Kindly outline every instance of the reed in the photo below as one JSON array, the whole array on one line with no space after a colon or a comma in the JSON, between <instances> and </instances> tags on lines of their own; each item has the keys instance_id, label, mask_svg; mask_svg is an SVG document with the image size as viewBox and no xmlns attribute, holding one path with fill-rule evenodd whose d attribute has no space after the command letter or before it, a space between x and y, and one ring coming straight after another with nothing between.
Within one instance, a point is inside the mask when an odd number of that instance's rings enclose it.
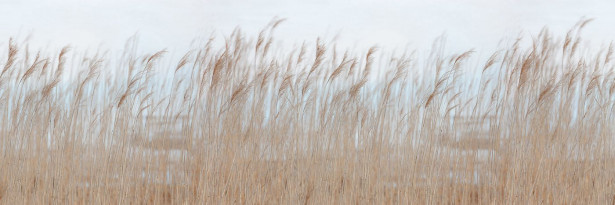
<instances>
[{"instance_id":1,"label":"reed","mask_svg":"<svg viewBox=\"0 0 615 205\"><path fill-rule=\"evenodd\" d=\"M446 54L441 41L436 42L427 59L414 52L395 53L385 48L373 47L365 51L339 51L334 42L316 39L293 49L277 48L273 32L283 20L275 20L254 38L237 30L222 39L211 38L204 46L189 51L173 64L164 50L153 54L135 54L136 40L129 40L124 54L117 58L105 53L87 54L69 46L57 51L38 51L33 55L27 47L11 39L1 54L0 97L0 204L379 204L615 204L615 162L613 144L615 117L615 65L612 61L613 47L592 50L581 41L580 31L590 20L579 21L563 38L544 30L532 39L521 38L489 56L481 64L472 63L483 59L472 50L458 54Z\"/></svg>"}]
</instances>

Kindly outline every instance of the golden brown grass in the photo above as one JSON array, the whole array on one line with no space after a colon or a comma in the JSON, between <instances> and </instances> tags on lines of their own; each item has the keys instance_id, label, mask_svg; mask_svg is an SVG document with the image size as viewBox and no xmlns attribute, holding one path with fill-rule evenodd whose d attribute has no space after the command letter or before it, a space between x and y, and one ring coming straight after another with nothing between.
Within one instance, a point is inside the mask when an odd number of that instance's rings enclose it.
<instances>
[{"instance_id":1,"label":"golden brown grass","mask_svg":"<svg viewBox=\"0 0 615 205\"><path fill-rule=\"evenodd\" d=\"M615 155L613 146L615 97L615 66L612 62L613 47L595 50L587 48L580 37L580 31L587 21L580 22L562 39L553 36L546 30L529 40L520 39L492 55L482 64L476 64L476 53L471 51L447 56L439 40L428 56L406 52L399 54L375 47L364 51L340 51L333 43L320 39L313 44L306 43L292 51L276 48L273 33L280 21L274 21L253 40L236 31L222 41L210 40L202 47L189 51L174 65L164 64L166 51L142 55L135 52L134 40L129 41L124 54L118 57L108 53L86 54L68 46L54 54L42 51L33 56L25 44L10 40L6 51L0 60L3 64L0 83L0 203L5 204L610 204L615 202Z\"/></svg>"}]
</instances>

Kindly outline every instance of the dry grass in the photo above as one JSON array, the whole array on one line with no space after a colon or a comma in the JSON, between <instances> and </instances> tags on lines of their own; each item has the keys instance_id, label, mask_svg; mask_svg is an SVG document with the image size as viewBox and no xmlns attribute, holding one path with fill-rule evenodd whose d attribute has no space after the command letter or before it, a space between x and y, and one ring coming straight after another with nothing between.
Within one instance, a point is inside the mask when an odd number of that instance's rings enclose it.
<instances>
[{"instance_id":1,"label":"dry grass","mask_svg":"<svg viewBox=\"0 0 615 205\"><path fill-rule=\"evenodd\" d=\"M25 44L11 40L2 58L3 67L0 79L0 203L5 204L536 204L607 204L615 202L615 158L613 145L615 100L615 65L612 61L613 46L600 50L586 49L579 32L588 21L579 22L562 40L545 31L529 40L520 40L492 55L482 64L476 64L476 53L470 51L456 55L446 55L439 41L428 56L406 52L399 54L375 47L363 52L339 51L333 43L320 39L313 44L306 43L292 51L276 48L272 32L280 22L274 21L253 40L236 31L222 41L212 39L203 46L187 52L175 65L165 64L166 51L143 55L135 52L134 40L128 41L124 55L118 56L106 53L86 54L67 47L56 53L42 51L33 55Z\"/></svg>"}]
</instances>

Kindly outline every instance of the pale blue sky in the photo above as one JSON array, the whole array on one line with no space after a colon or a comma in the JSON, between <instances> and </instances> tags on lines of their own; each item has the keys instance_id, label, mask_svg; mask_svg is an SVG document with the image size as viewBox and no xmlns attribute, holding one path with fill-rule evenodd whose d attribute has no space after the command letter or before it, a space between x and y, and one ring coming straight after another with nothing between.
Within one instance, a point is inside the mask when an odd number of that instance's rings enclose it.
<instances>
[{"instance_id":1,"label":"pale blue sky","mask_svg":"<svg viewBox=\"0 0 615 205\"><path fill-rule=\"evenodd\" d=\"M303 40L312 40L319 36L331 39L338 34L340 45L365 47L375 44L385 47L403 47L408 44L413 48L423 49L431 45L432 40L446 32L450 48L454 51L475 48L479 50L490 50L496 47L499 40L504 37L515 37L521 30L528 34L537 32L547 24L553 31L562 35L583 16L597 19L586 28L585 35L597 44L615 39L615 26L615 0L591 0L587 1L567 0L562 1L548 0L537 1L523 0L465 0L400 1L390 0L369 1L334 0L330 1L284 0L245 1L233 0L89 0L49 0L45 1L23 0L2 0L0 4L0 43L5 44L10 35L22 38L32 33L32 44L39 45L61 46L67 44L83 48L94 48L100 46L113 50L122 48L126 39L135 33L139 33L142 48L146 50L158 50L166 47L172 50L185 49L195 37L206 37L215 31L217 35L228 34L237 26L254 35L275 16L283 17L289 20L278 29L277 38L286 42L299 42Z\"/></svg>"}]
</instances>

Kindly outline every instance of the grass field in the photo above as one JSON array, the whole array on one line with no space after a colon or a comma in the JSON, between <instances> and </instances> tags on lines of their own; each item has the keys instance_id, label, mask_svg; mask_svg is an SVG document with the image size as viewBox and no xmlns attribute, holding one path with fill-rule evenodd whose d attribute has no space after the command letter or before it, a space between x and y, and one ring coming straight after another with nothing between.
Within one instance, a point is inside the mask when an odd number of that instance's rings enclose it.
<instances>
[{"instance_id":1,"label":"grass field","mask_svg":"<svg viewBox=\"0 0 615 205\"><path fill-rule=\"evenodd\" d=\"M565 35L557 36L546 31L514 41L483 60L472 51L448 55L442 41L436 41L430 53L402 52L375 47L364 50L339 50L333 42L317 39L292 49L278 48L273 33L280 21L274 21L257 35L245 34L238 30L221 39L213 39L186 53L180 60L170 63L165 51L149 54L139 53L134 39L129 40L123 54L81 52L75 48L39 52L16 40L4 41L0 61L0 203L5 204L610 204L615 202L615 159L613 141L615 130L615 65L613 61L613 45L597 48L588 48L579 34L588 21L581 21Z\"/></svg>"}]
</instances>

